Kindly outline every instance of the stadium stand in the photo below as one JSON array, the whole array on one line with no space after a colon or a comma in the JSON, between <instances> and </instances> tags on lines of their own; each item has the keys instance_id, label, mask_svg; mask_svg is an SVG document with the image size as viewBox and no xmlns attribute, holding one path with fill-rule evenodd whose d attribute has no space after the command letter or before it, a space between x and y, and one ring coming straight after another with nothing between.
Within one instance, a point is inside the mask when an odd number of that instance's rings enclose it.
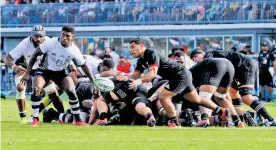
<instances>
[{"instance_id":1,"label":"stadium stand","mask_svg":"<svg viewBox=\"0 0 276 150\"><path fill-rule=\"evenodd\" d=\"M44 0L40 1L36 0L6 0L5 3L1 7L2 15L2 27L16 27L31 26L35 24L41 24L45 26L61 26L67 23L73 24L76 26L84 26L99 25L103 26L110 25L129 25L178 24L189 24L232 23L252 23L275 22L276 18L276 2L272 0L256 0L252 1L246 0L166 0L118 0L114 1L96 0L81 0L81 2L74 0L64 1L66 0Z\"/></svg>"}]
</instances>

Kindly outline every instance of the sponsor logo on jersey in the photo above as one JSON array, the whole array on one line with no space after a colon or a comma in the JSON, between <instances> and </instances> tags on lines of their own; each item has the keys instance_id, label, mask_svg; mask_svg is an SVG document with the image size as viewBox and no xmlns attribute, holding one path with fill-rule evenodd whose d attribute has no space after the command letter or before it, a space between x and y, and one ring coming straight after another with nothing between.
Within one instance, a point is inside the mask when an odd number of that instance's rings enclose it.
<instances>
[{"instance_id":1,"label":"sponsor logo on jersey","mask_svg":"<svg viewBox=\"0 0 276 150\"><path fill-rule=\"evenodd\" d=\"M116 92L120 95L121 98L125 98L126 97L126 93L120 89Z\"/></svg>"}]
</instances>

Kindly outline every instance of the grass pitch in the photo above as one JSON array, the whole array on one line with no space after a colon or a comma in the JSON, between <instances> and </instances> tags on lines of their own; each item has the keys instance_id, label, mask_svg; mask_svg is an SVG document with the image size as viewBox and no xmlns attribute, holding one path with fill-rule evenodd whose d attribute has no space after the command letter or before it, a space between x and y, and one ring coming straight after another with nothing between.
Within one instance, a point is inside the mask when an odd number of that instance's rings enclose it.
<instances>
[{"instance_id":1,"label":"grass pitch","mask_svg":"<svg viewBox=\"0 0 276 150\"><path fill-rule=\"evenodd\" d=\"M211 150L255 150L259 149L266 150L276 150L276 128L261 128L263 127L242 129L230 128L222 128L216 127L200 129L196 128L169 129L166 127L159 127L149 128L145 126L140 127L120 126L109 126L101 127L97 126L83 127L76 127L69 124L67 125L61 125L56 123L46 124L42 124L38 127L35 128L30 125L23 124L19 124L18 110L14 98L11 97L6 100L1 100L1 149L6 150L73 150L96 150L100 149L109 150L118 149L122 150L125 149L130 150L135 149L139 150L146 149L150 150L153 149L159 150L168 149L172 150L177 149L184 149L189 150L194 149ZM276 103L265 104L267 108L276 118ZM30 103L28 100L28 117L31 111ZM67 104L67 100L63 103Z\"/></svg>"}]
</instances>

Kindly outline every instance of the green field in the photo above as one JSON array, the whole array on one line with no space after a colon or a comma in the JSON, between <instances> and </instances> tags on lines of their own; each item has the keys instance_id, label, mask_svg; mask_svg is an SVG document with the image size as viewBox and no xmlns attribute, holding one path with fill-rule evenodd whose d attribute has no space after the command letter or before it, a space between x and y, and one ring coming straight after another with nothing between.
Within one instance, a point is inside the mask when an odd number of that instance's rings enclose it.
<instances>
[{"instance_id":1,"label":"green field","mask_svg":"<svg viewBox=\"0 0 276 150\"><path fill-rule=\"evenodd\" d=\"M58 150L60 149L65 150L86 150L90 149L93 150L102 149L107 150L120 149L125 149L130 150L135 149L139 150L144 149L154 149L159 150L168 149L172 150L177 149L184 149L188 150L193 149L199 149L206 150L211 149L218 150L250 150L260 149L265 150L276 150L276 128L248 128L244 129L228 128L203 128L205 129L193 128L169 129L166 127L157 127L151 128L145 127L115 126L97 127L99 126L81 127L77 127L70 125L61 125L56 123L48 124L42 124L38 127L35 128L30 125L19 124L19 118L15 100L1 100L1 148L4 150ZM276 117L276 103L265 104L269 111ZM30 113L30 102L28 102L28 116Z\"/></svg>"}]
</instances>

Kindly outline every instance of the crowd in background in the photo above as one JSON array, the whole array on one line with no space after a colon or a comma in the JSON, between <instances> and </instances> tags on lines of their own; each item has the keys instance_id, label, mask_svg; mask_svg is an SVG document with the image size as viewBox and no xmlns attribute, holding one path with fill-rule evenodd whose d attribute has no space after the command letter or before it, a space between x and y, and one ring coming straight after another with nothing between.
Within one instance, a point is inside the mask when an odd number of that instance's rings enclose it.
<instances>
[{"instance_id":1,"label":"crowd in background","mask_svg":"<svg viewBox=\"0 0 276 150\"><path fill-rule=\"evenodd\" d=\"M113 23L125 24L130 23L134 24L153 23L167 23L178 24L193 22L204 22L206 23L220 21L233 21L237 20L244 21L276 19L276 2L272 0L112 0L33 0L5 0L5 4L2 5L1 20L3 25L42 24L55 25L55 23L70 23L95 25L108 22ZM26 5L17 5L19 4L28 4ZM17 4L15 5L7 5L9 4Z\"/></svg>"}]
</instances>

